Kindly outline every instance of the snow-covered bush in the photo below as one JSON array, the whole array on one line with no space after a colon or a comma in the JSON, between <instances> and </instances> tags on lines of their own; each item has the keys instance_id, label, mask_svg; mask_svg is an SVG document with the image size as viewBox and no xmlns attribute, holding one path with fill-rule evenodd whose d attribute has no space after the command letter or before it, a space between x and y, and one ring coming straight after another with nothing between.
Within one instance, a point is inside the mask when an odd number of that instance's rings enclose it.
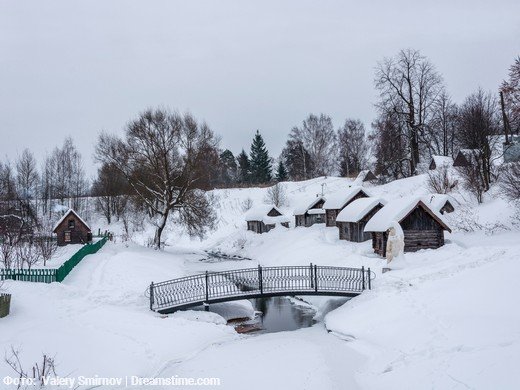
<instances>
[{"instance_id":1,"label":"snow-covered bush","mask_svg":"<svg viewBox=\"0 0 520 390\"><path fill-rule=\"evenodd\" d=\"M457 186L458 182L456 178L451 174L449 168L446 166L442 166L437 169L428 171L428 176L427 183L429 190L433 193L445 194L449 193L454 190Z\"/></svg>"}]
</instances>

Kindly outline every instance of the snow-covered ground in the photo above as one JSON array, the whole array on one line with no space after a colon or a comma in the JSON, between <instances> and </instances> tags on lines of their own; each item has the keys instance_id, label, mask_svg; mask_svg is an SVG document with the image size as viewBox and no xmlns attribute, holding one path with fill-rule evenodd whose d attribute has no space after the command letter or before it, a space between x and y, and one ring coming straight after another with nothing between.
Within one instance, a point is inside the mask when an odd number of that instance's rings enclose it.
<instances>
[{"instance_id":1,"label":"snow-covered ground","mask_svg":"<svg viewBox=\"0 0 520 390\"><path fill-rule=\"evenodd\" d=\"M27 367L40 359L42 352L55 356L58 374L72 376L141 376L220 377L224 389L278 389L411 389L432 388L515 389L520 381L520 373L513 366L520 358L520 315L515 308L515 297L520 296L520 285L516 280L520 272L520 235L510 220L513 210L492 192L481 207L474 204L465 193L455 194L459 210L445 218L454 228L454 234L446 234L447 243L443 248L406 254L406 268L381 274L385 261L373 254L369 243L352 243L338 240L337 227L277 228L266 234L259 235L245 231L243 204L250 198L255 206L262 204L267 189L235 189L213 191L217 201L218 229L202 241L190 239L174 226L167 231L165 251L157 251L129 242L108 243L97 254L86 257L61 284L42 284L8 281L5 286L13 296L11 315L0 320L0 347L7 351L13 346L20 349L22 360ZM145 291L150 282L165 280L198 272L279 264L310 264L370 267L378 274L372 289L327 314L327 297L305 297L319 309L321 320L313 327L296 331L257 335L238 335L218 314L190 311L164 316L149 311ZM295 205L323 191L326 196L351 184L351 180L339 178L319 178L310 181L286 184L288 204L281 209L289 214ZM373 194L389 200L408 195L426 195L425 175L369 188ZM206 251L219 251L251 258L247 260L205 261ZM149 228L143 233L135 233L132 239L142 244L150 232ZM4 364L0 363L0 378L13 372ZM223 304L215 310L224 315L231 310L230 305ZM237 307L246 314L251 308L238 302ZM120 227L112 225L110 229L117 232Z\"/></svg>"}]
</instances>

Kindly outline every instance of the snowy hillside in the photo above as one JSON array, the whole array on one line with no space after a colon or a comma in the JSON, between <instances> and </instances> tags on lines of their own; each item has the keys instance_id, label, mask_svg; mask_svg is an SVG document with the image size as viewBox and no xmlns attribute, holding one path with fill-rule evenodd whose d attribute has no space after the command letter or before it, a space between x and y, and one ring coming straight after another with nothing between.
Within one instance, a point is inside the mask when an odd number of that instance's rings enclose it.
<instances>
[{"instance_id":1,"label":"snowy hillside","mask_svg":"<svg viewBox=\"0 0 520 390\"><path fill-rule=\"evenodd\" d=\"M520 292L516 277L520 272L520 249L519 232L512 224L512 209L492 192L483 205L477 206L466 193L455 193L456 212L445 216L454 233L445 233L446 245L439 249L405 254L405 268L381 274L385 261L373 253L370 242L354 243L339 240L337 228L321 225L308 228L278 228L261 235L246 231L244 204L260 205L264 203L267 188L213 190L218 214L218 229L202 240L192 239L171 224L166 234L167 248L162 252L139 246L153 230L151 226L133 235L135 243L116 240L82 261L63 283L50 285L8 281L5 286L13 296L11 315L0 321L0 345L8 354L11 346L20 349L23 362L27 367L38 360L42 352L55 355L60 375L139 376L160 376L221 377L223 389L275 389L370 389L435 388L514 389L520 381L520 375L513 365L520 360L520 316L514 308L514 299ZM325 297L305 297L317 309L319 322L311 328L254 336L238 335L218 314L198 312L181 312L165 317L149 311L145 290L151 281L160 281L200 272L267 265L295 265L311 263L323 265L360 266L370 267L377 273L372 289L329 312L330 299ZM287 203L280 209L290 216L295 206L323 192L325 197L354 184L350 179L329 177L294 183L286 183ZM421 175L380 186L368 185L371 194L390 200L411 195L426 196L425 175ZM237 309L250 315L247 303L213 305L212 310L222 313ZM249 258L244 260L208 259L206 251ZM102 226L101 218L92 228L109 228L117 233L121 225ZM12 374L9 367L0 363L0 376Z\"/></svg>"}]
</instances>

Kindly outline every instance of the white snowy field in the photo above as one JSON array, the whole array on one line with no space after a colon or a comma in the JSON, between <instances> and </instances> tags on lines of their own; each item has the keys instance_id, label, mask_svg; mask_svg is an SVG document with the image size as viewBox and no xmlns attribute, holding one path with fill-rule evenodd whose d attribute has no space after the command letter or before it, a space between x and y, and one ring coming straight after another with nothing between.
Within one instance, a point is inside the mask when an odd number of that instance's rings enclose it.
<instances>
[{"instance_id":1,"label":"white snowy field","mask_svg":"<svg viewBox=\"0 0 520 390\"><path fill-rule=\"evenodd\" d=\"M11 315L0 320L0 348L8 353L11 346L20 349L23 363L27 368L41 358L42 352L55 356L58 374L71 376L141 376L220 377L223 389L402 389L443 388L464 389L516 389L520 380L520 373L512 366L520 360L520 315L515 308L515 298L520 296L520 263L520 235L509 219L513 211L504 201L490 195L483 206L475 206L465 193L454 194L461 207L446 219L455 226L473 226L478 231L446 233L447 243L442 249L406 254L406 268L381 274L385 261L373 254L369 242L358 244L338 240L337 228L318 227L279 229L260 235L245 231L242 204L249 197L255 205L263 202L266 189L216 190L219 220L218 229L202 241L190 239L173 227L167 234L167 248L160 252L131 243L108 243L97 254L86 257L61 284L42 284L8 281L4 286L13 296ZM310 264L370 267L378 274L372 289L327 314L327 298L304 297L318 308L320 320L314 327L288 332L257 335L239 335L217 315L200 312L181 312L165 317L150 311L144 293L150 282L165 280L198 272L279 264L283 265ZM321 192L323 183L325 195L344 188L351 182L347 179L321 178L305 182L287 184L288 204L283 210L288 211L298 203ZM391 199L407 195L425 195L424 175L369 189L373 194ZM204 250L242 255L252 260L206 262ZM0 362L0 377L12 374L8 366ZM139 243L147 233L135 233L134 238ZM225 303L218 310L227 310Z\"/></svg>"}]
</instances>

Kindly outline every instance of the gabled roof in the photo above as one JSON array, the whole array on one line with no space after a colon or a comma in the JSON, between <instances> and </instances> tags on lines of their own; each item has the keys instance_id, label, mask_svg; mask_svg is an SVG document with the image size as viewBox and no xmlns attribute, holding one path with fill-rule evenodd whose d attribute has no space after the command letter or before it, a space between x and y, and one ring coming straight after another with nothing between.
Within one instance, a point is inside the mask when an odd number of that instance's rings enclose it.
<instances>
[{"instance_id":1,"label":"gabled roof","mask_svg":"<svg viewBox=\"0 0 520 390\"><path fill-rule=\"evenodd\" d=\"M461 160L463 159L467 164L475 164L477 159L481 155L481 151L478 149L460 149L460 150L456 157L454 161L453 166L464 166L464 164Z\"/></svg>"},{"instance_id":2,"label":"gabled roof","mask_svg":"<svg viewBox=\"0 0 520 390\"><path fill-rule=\"evenodd\" d=\"M376 180L377 178L371 170L367 169L368 170L363 170L359 172L358 176L356 177L355 182L359 182L359 181L363 182L372 180Z\"/></svg>"},{"instance_id":3,"label":"gabled roof","mask_svg":"<svg viewBox=\"0 0 520 390\"><path fill-rule=\"evenodd\" d=\"M454 207L455 203L457 203L454 198L449 195L445 194L430 194L422 197L422 201L431 208L434 212L439 212L446 204L448 202Z\"/></svg>"},{"instance_id":4,"label":"gabled roof","mask_svg":"<svg viewBox=\"0 0 520 390\"><path fill-rule=\"evenodd\" d=\"M270 224L290 222L290 218L284 215L276 206L272 205L263 205L252 208L245 214L245 219L247 222L256 221L261 221L266 224ZM271 216L267 215L274 209L280 214L277 216Z\"/></svg>"},{"instance_id":5,"label":"gabled roof","mask_svg":"<svg viewBox=\"0 0 520 390\"><path fill-rule=\"evenodd\" d=\"M430 169L432 169L431 166L433 162L435 165L435 169L436 169L443 166L448 166L446 167L452 166L454 161L453 158L448 156L432 155L432 161L430 164Z\"/></svg>"},{"instance_id":6,"label":"gabled roof","mask_svg":"<svg viewBox=\"0 0 520 390\"><path fill-rule=\"evenodd\" d=\"M451 230L444 221L440 213L437 212L428 207L419 197L407 197L390 201L369 220L364 229L365 232L384 232L389 229L394 221L400 223L417 207L422 207L424 211L440 224L442 228L451 232Z\"/></svg>"},{"instance_id":7,"label":"gabled roof","mask_svg":"<svg viewBox=\"0 0 520 390\"><path fill-rule=\"evenodd\" d=\"M358 222L362 219L376 207L380 204L384 206L387 203L384 199L375 197L370 197L368 198L361 198L357 199L345 207L338 215L336 219L337 222Z\"/></svg>"},{"instance_id":8,"label":"gabled roof","mask_svg":"<svg viewBox=\"0 0 520 390\"><path fill-rule=\"evenodd\" d=\"M326 201L323 206L324 209L341 209L356 196L361 192L365 194L367 198L371 194L364 188L360 186L353 186L344 191L339 191L332 195L328 197Z\"/></svg>"},{"instance_id":9,"label":"gabled roof","mask_svg":"<svg viewBox=\"0 0 520 390\"><path fill-rule=\"evenodd\" d=\"M53 229L53 233L56 233L56 230L59 226L71 213L75 215L82 224L90 230L91 230L89 226L74 210L70 208L55 225Z\"/></svg>"},{"instance_id":10,"label":"gabled roof","mask_svg":"<svg viewBox=\"0 0 520 390\"><path fill-rule=\"evenodd\" d=\"M326 201L325 197L321 196L317 196L317 197L313 199L310 203L308 201L300 204L294 210L294 215L301 215L305 214L308 210L312 208L318 203L323 200Z\"/></svg>"}]
</instances>

